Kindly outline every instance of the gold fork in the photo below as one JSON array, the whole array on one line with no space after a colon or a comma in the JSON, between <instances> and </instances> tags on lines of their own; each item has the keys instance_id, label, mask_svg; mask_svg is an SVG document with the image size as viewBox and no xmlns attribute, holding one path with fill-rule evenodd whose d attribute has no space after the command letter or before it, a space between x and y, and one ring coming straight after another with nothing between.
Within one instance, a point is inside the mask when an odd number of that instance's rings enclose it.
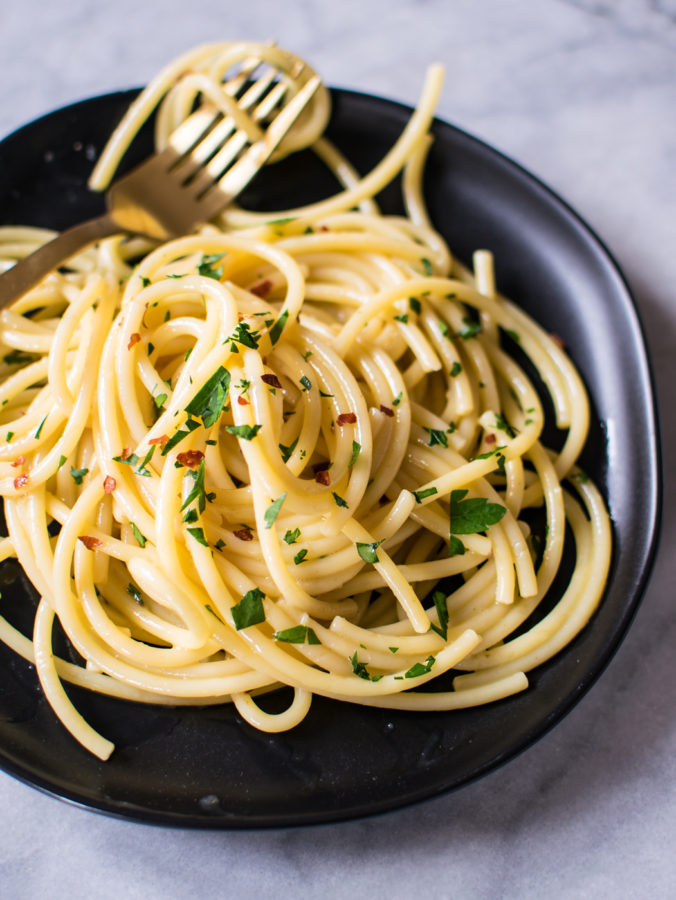
<instances>
[{"instance_id":1,"label":"gold fork","mask_svg":"<svg viewBox=\"0 0 676 900\"><path fill-rule=\"evenodd\" d=\"M214 218L241 192L274 151L322 83L317 76L303 77L302 68L293 72L294 80L302 86L287 100L288 81L276 79L277 73L270 68L264 75L248 87L238 100L232 114L225 115L213 106L201 106L170 135L168 146L113 183L106 194L107 213L69 228L0 275L0 309L13 302L57 266L91 243L116 234L129 233L163 240L191 233L198 226ZM223 88L233 97L247 83L246 70ZM258 124L270 120L264 132Z\"/></svg>"}]
</instances>

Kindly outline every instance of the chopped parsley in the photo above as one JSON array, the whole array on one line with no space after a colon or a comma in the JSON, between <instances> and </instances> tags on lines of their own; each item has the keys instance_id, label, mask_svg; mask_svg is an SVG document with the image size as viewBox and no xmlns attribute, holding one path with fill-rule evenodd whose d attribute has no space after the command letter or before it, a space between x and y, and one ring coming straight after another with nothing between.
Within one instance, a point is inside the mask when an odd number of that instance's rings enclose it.
<instances>
[{"instance_id":1,"label":"chopped parsley","mask_svg":"<svg viewBox=\"0 0 676 900\"><path fill-rule=\"evenodd\" d=\"M238 352L235 343L238 343L251 349L258 349L258 342L259 332L253 331L248 323L244 322L239 322L232 335L224 343L231 342L231 351Z\"/></svg>"},{"instance_id":2,"label":"chopped parsley","mask_svg":"<svg viewBox=\"0 0 676 900\"><path fill-rule=\"evenodd\" d=\"M466 489L451 491L450 503L451 535L480 533L500 521L506 513L506 508L499 504L493 503L482 497L464 499L468 492Z\"/></svg>"},{"instance_id":3,"label":"chopped parsley","mask_svg":"<svg viewBox=\"0 0 676 900\"><path fill-rule=\"evenodd\" d=\"M454 361L450 371L450 376L455 378L459 375L462 370L462 366L460 362Z\"/></svg>"},{"instance_id":4,"label":"chopped parsley","mask_svg":"<svg viewBox=\"0 0 676 900\"><path fill-rule=\"evenodd\" d=\"M294 563L297 565L303 562L307 556L309 550L305 549L301 549L295 555L293 559Z\"/></svg>"},{"instance_id":5,"label":"chopped parsley","mask_svg":"<svg viewBox=\"0 0 676 900\"><path fill-rule=\"evenodd\" d=\"M402 313L404 314L399 314L394 316L395 320L402 323L403 324L408 324L408 318L409 318L407 313Z\"/></svg>"},{"instance_id":6,"label":"chopped parsley","mask_svg":"<svg viewBox=\"0 0 676 900\"><path fill-rule=\"evenodd\" d=\"M366 663L358 661L358 652L356 649L350 660L354 674L363 679L377 682L383 677L380 675L371 675L368 670Z\"/></svg>"},{"instance_id":7,"label":"chopped parsley","mask_svg":"<svg viewBox=\"0 0 676 900\"><path fill-rule=\"evenodd\" d=\"M360 557L364 562L374 564L378 562L377 548L383 543L383 540L375 542L367 543L356 542L357 551Z\"/></svg>"},{"instance_id":8,"label":"chopped parsley","mask_svg":"<svg viewBox=\"0 0 676 900\"><path fill-rule=\"evenodd\" d=\"M217 254L204 254L200 262L197 267L197 271L199 275L215 279L220 280L223 274L223 265L215 266L226 254L224 252Z\"/></svg>"},{"instance_id":9,"label":"chopped parsley","mask_svg":"<svg viewBox=\"0 0 676 900\"><path fill-rule=\"evenodd\" d=\"M36 438L34 439L39 439L41 433L44 425L47 418L47 414L42 420L39 425L34 436Z\"/></svg>"},{"instance_id":10,"label":"chopped parsley","mask_svg":"<svg viewBox=\"0 0 676 900\"><path fill-rule=\"evenodd\" d=\"M76 485L82 485L84 477L88 474L89 470L88 468L82 468L76 469L71 465L70 473Z\"/></svg>"},{"instance_id":11,"label":"chopped parsley","mask_svg":"<svg viewBox=\"0 0 676 900\"><path fill-rule=\"evenodd\" d=\"M147 477L151 477L152 474L150 470L148 470L147 466L150 461L151 460L156 448L156 445L152 445L146 454L143 460L136 471L135 469L136 474L141 475Z\"/></svg>"},{"instance_id":12,"label":"chopped parsley","mask_svg":"<svg viewBox=\"0 0 676 900\"><path fill-rule=\"evenodd\" d=\"M312 385L308 377L304 375L300 378L300 383L302 386L304 391L308 391L311 389Z\"/></svg>"},{"instance_id":13,"label":"chopped parsley","mask_svg":"<svg viewBox=\"0 0 676 900\"><path fill-rule=\"evenodd\" d=\"M259 423L253 426L245 425L228 425L225 429L227 432L245 440L251 440L255 437L262 426Z\"/></svg>"},{"instance_id":14,"label":"chopped parsley","mask_svg":"<svg viewBox=\"0 0 676 900\"><path fill-rule=\"evenodd\" d=\"M414 297L409 297L409 305L412 311L417 314L421 314L421 304L420 300Z\"/></svg>"},{"instance_id":15,"label":"chopped parsley","mask_svg":"<svg viewBox=\"0 0 676 900\"><path fill-rule=\"evenodd\" d=\"M289 459L293 453L298 442L298 437L291 444L287 446L280 443L278 446L280 450L283 462L286 463Z\"/></svg>"},{"instance_id":16,"label":"chopped parsley","mask_svg":"<svg viewBox=\"0 0 676 900\"><path fill-rule=\"evenodd\" d=\"M208 547L208 543L205 537L203 529L200 527L196 527L192 528L187 528L188 533L196 540L201 544Z\"/></svg>"},{"instance_id":17,"label":"chopped parsley","mask_svg":"<svg viewBox=\"0 0 676 900\"><path fill-rule=\"evenodd\" d=\"M451 534L449 538L449 551L448 553L449 557L456 556L456 555L461 556L465 554L466 548L463 542L455 535Z\"/></svg>"},{"instance_id":18,"label":"chopped parsley","mask_svg":"<svg viewBox=\"0 0 676 900\"><path fill-rule=\"evenodd\" d=\"M445 640L447 640L448 632L448 622L449 618L448 613L447 599L445 594L441 591L434 591L432 599L439 618L439 625L431 624L432 630L439 634Z\"/></svg>"},{"instance_id":19,"label":"chopped parsley","mask_svg":"<svg viewBox=\"0 0 676 900\"><path fill-rule=\"evenodd\" d=\"M194 479L194 484L180 508L181 512L195 500L197 500L197 505L200 512L204 512L206 505L206 496L204 484L205 480L205 461L202 457L199 468L196 472L188 470L186 475Z\"/></svg>"},{"instance_id":20,"label":"chopped parsley","mask_svg":"<svg viewBox=\"0 0 676 900\"><path fill-rule=\"evenodd\" d=\"M139 545L143 548L147 544L147 539L142 533L134 522L130 522L130 524L134 537Z\"/></svg>"},{"instance_id":21,"label":"chopped parsley","mask_svg":"<svg viewBox=\"0 0 676 900\"><path fill-rule=\"evenodd\" d=\"M416 501L419 505L425 499L438 493L437 488L433 487L428 488L413 492Z\"/></svg>"},{"instance_id":22,"label":"chopped parsley","mask_svg":"<svg viewBox=\"0 0 676 900\"><path fill-rule=\"evenodd\" d=\"M321 642L312 628L304 625L299 625L274 633L274 640L281 642L285 642L297 644L307 643L311 645L319 645Z\"/></svg>"},{"instance_id":23,"label":"chopped parsley","mask_svg":"<svg viewBox=\"0 0 676 900\"><path fill-rule=\"evenodd\" d=\"M434 656L429 655L424 663L416 663L404 673L404 678L417 678L430 672L436 660Z\"/></svg>"},{"instance_id":24,"label":"chopped parsley","mask_svg":"<svg viewBox=\"0 0 676 900\"><path fill-rule=\"evenodd\" d=\"M463 327L456 333L456 337L459 337L465 340L475 337L482 332L482 327L480 321L474 321L468 317L462 317Z\"/></svg>"},{"instance_id":25,"label":"chopped parsley","mask_svg":"<svg viewBox=\"0 0 676 900\"><path fill-rule=\"evenodd\" d=\"M236 630L240 630L261 623L265 621L265 615L262 601L265 595L259 588L254 588L243 595L240 601L235 606L231 607L231 611Z\"/></svg>"},{"instance_id":26,"label":"chopped parsley","mask_svg":"<svg viewBox=\"0 0 676 900\"><path fill-rule=\"evenodd\" d=\"M348 464L348 468L352 468L360 454L361 450L361 444L353 440L352 443L352 451L351 458Z\"/></svg>"},{"instance_id":27,"label":"chopped parsley","mask_svg":"<svg viewBox=\"0 0 676 900\"><path fill-rule=\"evenodd\" d=\"M337 506L344 508L348 508L348 503L341 497L335 492L332 492L332 495Z\"/></svg>"},{"instance_id":28,"label":"chopped parsley","mask_svg":"<svg viewBox=\"0 0 676 900\"><path fill-rule=\"evenodd\" d=\"M280 337L288 319L289 314L288 310L284 310L278 319L273 324L269 331L270 340L273 345L276 344Z\"/></svg>"},{"instance_id":29,"label":"chopped parsley","mask_svg":"<svg viewBox=\"0 0 676 900\"><path fill-rule=\"evenodd\" d=\"M287 494L286 492L285 492L273 502L266 510L264 514L264 518L266 525L266 529L270 529L274 523L280 511Z\"/></svg>"},{"instance_id":30,"label":"chopped parsley","mask_svg":"<svg viewBox=\"0 0 676 900\"><path fill-rule=\"evenodd\" d=\"M439 445L444 447L448 447L448 440L444 431L438 429L426 428L423 429L428 432L430 437L428 446L432 446Z\"/></svg>"},{"instance_id":31,"label":"chopped parsley","mask_svg":"<svg viewBox=\"0 0 676 900\"><path fill-rule=\"evenodd\" d=\"M299 527L292 530L287 530L283 538L284 542L290 545L297 541L301 534Z\"/></svg>"},{"instance_id":32,"label":"chopped parsley","mask_svg":"<svg viewBox=\"0 0 676 900\"><path fill-rule=\"evenodd\" d=\"M205 428L211 427L217 420L226 404L228 391L230 383L230 372L220 365L212 376L208 379L186 407L185 411L192 417L201 418Z\"/></svg>"}]
</instances>

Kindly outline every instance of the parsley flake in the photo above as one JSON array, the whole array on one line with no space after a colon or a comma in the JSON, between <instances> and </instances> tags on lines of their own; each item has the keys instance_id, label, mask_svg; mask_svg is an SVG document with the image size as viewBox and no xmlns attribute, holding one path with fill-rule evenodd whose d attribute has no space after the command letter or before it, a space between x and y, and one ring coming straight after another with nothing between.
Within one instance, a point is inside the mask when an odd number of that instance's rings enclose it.
<instances>
[{"instance_id":1,"label":"parsley flake","mask_svg":"<svg viewBox=\"0 0 676 900\"><path fill-rule=\"evenodd\" d=\"M485 497L462 499L468 494L468 489L451 491L450 501L451 535L480 533L500 521L506 513L506 508L502 505L490 502Z\"/></svg>"},{"instance_id":2,"label":"parsley flake","mask_svg":"<svg viewBox=\"0 0 676 900\"><path fill-rule=\"evenodd\" d=\"M134 522L130 522L130 524L134 537L139 545L144 548L147 542L147 539L142 533Z\"/></svg>"},{"instance_id":3,"label":"parsley flake","mask_svg":"<svg viewBox=\"0 0 676 900\"><path fill-rule=\"evenodd\" d=\"M278 319L273 324L269 331L270 340L273 345L277 343L287 322L289 314L288 310L284 310Z\"/></svg>"},{"instance_id":4,"label":"parsley flake","mask_svg":"<svg viewBox=\"0 0 676 900\"><path fill-rule=\"evenodd\" d=\"M274 523L280 511L287 494L286 492L285 492L273 502L266 510L264 514L264 518L266 525L266 529L270 529Z\"/></svg>"},{"instance_id":5,"label":"parsley flake","mask_svg":"<svg viewBox=\"0 0 676 900\"><path fill-rule=\"evenodd\" d=\"M375 542L367 543L356 542L356 546L358 554L364 562L374 564L378 562L377 548L383 543L383 540Z\"/></svg>"},{"instance_id":6,"label":"parsley flake","mask_svg":"<svg viewBox=\"0 0 676 900\"><path fill-rule=\"evenodd\" d=\"M285 642L297 644L307 643L311 645L319 645L321 642L312 628L304 625L299 625L274 633L274 640L281 642Z\"/></svg>"},{"instance_id":7,"label":"parsley flake","mask_svg":"<svg viewBox=\"0 0 676 900\"><path fill-rule=\"evenodd\" d=\"M428 488L413 492L416 501L419 505L425 499L438 493L437 488L433 487Z\"/></svg>"},{"instance_id":8,"label":"parsley flake","mask_svg":"<svg viewBox=\"0 0 676 900\"><path fill-rule=\"evenodd\" d=\"M211 427L217 420L226 404L228 391L230 383L230 372L220 365L214 373L205 383L185 408L186 412L191 416L202 419L205 428Z\"/></svg>"},{"instance_id":9,"label":"parsley flake","mask_svg":"<svg viewBox=\"0 0 676 900\"><path fill-rule=\"evenodd\" d=\"M255 437L262 426L259 423L253 426L245 425L229 425L224 428L227 432L245 440L251 440Z\"/></svg>"},{"instance_id":10,"label":"parsley flake","mask_svg":"<svg viewBox=\"0 0 676 900\"><path fill-rule=\"evenodd\" d=\"M265 595L259 588L254 588L243 595L240 601L235 606L231 607L231 611L236 630L240 630L261 623L265 621L265 614L262 601Z\"/></svg>"},{"instance_id":11,"label":"parsley flake","mask_svg":"<svg viewBox=\"0 0 676 900\"><path fill-rule=\"evenodd\" d=\"M446 595L441 591L434 591L432 599L439 618L439 625L431 624L432 630L439 634L445 640L447 640L448 632L448 623L449 619L447 601Z\"/></svg>"},{"instance_id":12,"label":"parsley flake","mask_svg":"<svg viewBox=\"0 0 676 900\"><path fill-rule=\"evenodd\" d=\"M294 530L287 530L283 538L284 542L290 545L296 542L300 536L301 533L299 528L295 528Z\"/></svg>"},{"instance_id":13,"label":"parsley flake","mask_svg":"<svg viewBox=\"0 0 676 900\"><path fill-rule=\"evenodd\" d=\"M223 266L216 266L216 263L220 261L226 254L225 252L217 254L204 254L201 261L196 268L199 275L219 280L223 274Z\"/></svg>"},{"instance_id":14,"label":"parsley flake","mask_svg":"<svg viewBox=\"0 0 676 900\"><path fill-rule=\"evenodd\" d=\"M84 477L88 474L89 470L88 468L82 468L76 469L71 465L70 473L76 485L82 485Z\"/></svg>"},{"instance_id":15,"label":"parsley flake","mask_svg":"<svg viewBox=\"0 0 676 900\"><path fill-rule=\"evenodd\" d=\"M416 663L409 669L405 672L404 677L407 678L417 678L430 672L436 660L434 656L429 655L424 663Z\"/></svg>"}]
</instances>

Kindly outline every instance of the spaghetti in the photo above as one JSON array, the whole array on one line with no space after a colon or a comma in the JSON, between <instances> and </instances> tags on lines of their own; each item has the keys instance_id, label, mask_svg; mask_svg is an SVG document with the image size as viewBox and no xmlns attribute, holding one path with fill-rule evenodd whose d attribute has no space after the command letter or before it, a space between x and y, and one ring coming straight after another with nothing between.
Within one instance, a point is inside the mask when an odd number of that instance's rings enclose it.
<instances>
[{"instance_id":1,"label":"spaghetti","mask_svg":"<svg viewBox=\"0 0 676 900\"><path fill-rule=\"evenodd\" d=\"M290 729L307 715L313 694L361 704L412 710L449 710L491 702L527 688L526 672L553 656L585 626L602 596L610 559L610 523L599 491L575 465L588 431L588 405L582 380L557 341L495 289L491 254L479 250L470 273L456 261L427 218L420 185L441 71L432 67L417 110L397 143L371 174L362 179L316 129L327 114L325 94L304 137L343 183L343 191L324 201L271 216L234 207L198 233L152 247L137 239L112 238L83 253L0 314L5 373L0 386L0 483L9 535L0 541L1 558L16 557L39 594L32 641L0 618L0 639L35 664L44 693L66 728L91 752L106 759L114 747L81 717L62 688L63 681L129 700L177 705L233 702L242 718L266 732ZM134 134L159 101L157 146L203 93L215 92L235 62L272 49L253 45L218 45L194 51L169 68L141 94L102 155L91 182L104 189ZM572 535L576 567L558 603L531 628L521 629L546 597ZM0 257L7 267L49 237L35 228L0 229ZM526 356L549 393L565 440L555 453L540 442L546 416L540 394L523 367ZM404 217L380 215L373 196L403 169ZM264 711L259 695L281 685L293 688L293 701L281 714ZM57 656L52 647L55 618L84 662L81 666ZM427 683L451 671L456 677L441 689ZM540 536L532 527L532 510L547 523Z\"/></svg>"}]
</instances>

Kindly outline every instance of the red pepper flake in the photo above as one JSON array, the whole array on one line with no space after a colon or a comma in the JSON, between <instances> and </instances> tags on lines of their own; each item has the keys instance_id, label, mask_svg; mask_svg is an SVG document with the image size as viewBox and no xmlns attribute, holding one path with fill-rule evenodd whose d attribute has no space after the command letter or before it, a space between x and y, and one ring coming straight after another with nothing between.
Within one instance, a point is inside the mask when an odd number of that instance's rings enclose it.
<instances>
[{"instance_id":1,"label":"red pepper flake","mask_svg":"<svg viewBox=\"0 0 676 900\"><path fill-rule=\"evenodd\" d=\"M132 333L128 345L128 350L131 350L141 339L140 333Z\"/></svg>"},{"instance_id":2,"label":"red pepper flake","mask_svg":"<svg viewBox=\"0 0 676 900\"><path fill-rule=\"evenodd\" d=\"M486 444L490 444L495 443L496 439L496 435L491 433L486 435L484 440Z\"/></svg>"},{"instance_id":3,"label":"red pepper flake","mask_svg":"<svg viewBox=\"0 0 676 900\"><path fill-rule=\"evenodd\" d=\"M317 231L322 232L329 232L329 227L325 225L320 225L317 229Z\"/></svg>"},{"instance_id":4,"label":"red pepper flake","mask_svg":"<svg viewBox=\"0 0 676 900\"><path fill-rule=\"evenodd\" d=\"M384 414L389 417L394 417L394 412L392 408L386 406L381 404L379 407L380 411Z\"/></svg>"},{"instance_id":5,"label":"red pepper flake","mask_svg":"<svg viewBox=\"0 0 676 900\"><path fill-rule=\"evenodd\" d=\"M106 494L111 494L115 490L117 486L116 479L112 476L109 475L105 477L103 484L104 492Z\"/></svg>"},{"instance_id":6,"label":"red pepper flake","mask_svg":"<svg viewBox=\"0 0 676 900\"><path fill-rule=\"evenodd\" d=\"M233 532L234 536L243 541L253 541L253 532L248 528L246 527Z\"/></svg>"},{"instance_id":7,"label":"red pepper flake","mask_svg":"<svg viewBox=\"0 0 676 900\"><path fill-rule=\"evenodd\" d=\"M29 481L29 475L26 473L22 473L13 480L14 488L18 490L27 486Z\"/></svg>"},{"instance_id":8,"label":"red pepper flake","mask_svg":"<svg viewBox=\"0 0 676 900\"><path fill-rule=\"evenodd\" d=\"M558 334L554 333L550 333L550 338L560 349L564 349L564 343L562 338Z\"/></svg>"},{"instance_id":9,"label":"red pepper flake","mask_svg":"<svg viewBox=\"0 0 676 900\"><path fill-rule=\"evenodd\" d=\"M176 458L179 463L191 469L195 469L199 468L201 462L204 457L204 453L199 450L188 450L184 452L178 453Z\"/></svg>"},{"instance_id":10,"label":"red pepper flake","mask_svg":"<svg viewBox=\"0 0 676 900\"><path fill-rule=\"evenodd\" d=\"M278 378L275 374L271 374L266 373L261 376L262 381L268 385L274 388L282 388L282 385Z\"/></svg>"},{"instance_id":11,"label":"red pepper flake","mask_svg":"<svg viewBox=\"0 0 676 900\"><path fill-rule=\"evenodd\" d=\"M164 434L160 436L149 440L149 445L158 445L162 446L167 443L168 439L168 435ZM121 458L126 458L125 456Z\"/></svg>"},{"instance_id":12,"label":"red pepper flake","mask_svg":"<svg viewBox=\"0 0 676 900\"><path fill-rule=\"evenodd\" d=\"M237 401L239 405L249 405L249 401L244 397L242 395L238 395Z\"/></svg>"},{"instance_id":13,"label":"red pepper flake","mask_svg":"<svg viewBox=\"0 0 676 900\"><path fill-rule=\"evenodd\" d=\"M11 464L12 467L19 467L24 465L26 461L25 457L23 455L19 455Z\"/></svg>"},{"instance_id":14,"label":"red pepper flake","mask_svg":"<svg viewBox=\"0 0 676 900\"><path fill-rule=\"evenodd\" d=\"M357 415L353 412L347 412L339 415L336 420L336 424L340 426L347 424L354 424L357 420Z\"/></svg>"},{"instance_id":15,"label":"red pepper flake","mask_svg":"<svg viewBox=\"0 0 676 900\"><path fill-rule=\"evenodd\" d=\"M262 298L267 296L272 288L273 284L271 280L266 279L249 288L250 293L251 293Z\"/></svg>"},{"instance_id":16,"label":"red pepper flake","mask_svg":"<svg viewBox=\"0 0 676 900\"><path fill-rule=\"evenodd\" d=\"M93 550L103 545L100 539L90 536L85 535L83 536L79 536L79 540L83 542L83 543L89 550Z\"/></svg>"},{"instance_id":17,"label":"red pepper flake","mask_svg":"<svg viewBox=\"0 0 676 900\"><path fill-rule=\"evenodd\" d=\"M330 477L329 472L325 469L321 469L315 472L315 481L321 484L326 486L330 485Z\"/></svg>"},{"instance_id":18,"label":"red pepper flake","mask_svg":"<svg viewBox=\"0 0 676 900\"><path fill-rule=\"evenodd\" d=\"M130 448L126 447L121 451L120 456L120 460L125 460L131 456L132 452Z\"/></svg>"}]
</instances>

